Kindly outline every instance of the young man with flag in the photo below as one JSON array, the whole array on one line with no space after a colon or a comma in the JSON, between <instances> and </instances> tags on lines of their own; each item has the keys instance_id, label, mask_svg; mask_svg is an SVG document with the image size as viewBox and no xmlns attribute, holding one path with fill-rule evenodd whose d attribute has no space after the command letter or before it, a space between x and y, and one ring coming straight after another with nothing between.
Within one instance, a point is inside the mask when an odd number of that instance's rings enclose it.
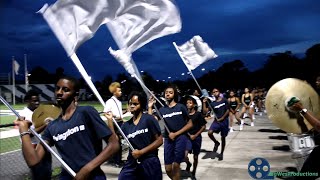
<instances>
[{"instance_id":1,"label":"young man with flag","mask_svg":"<svg viewBox=\"0 0 320 180\"><path fill-rule=\"evenodd\" d=\"M57 81L55 92L55 96L57 103L62 108L62 114L56 119L50 122L41 137L48 145L56 147L64 162L76 173L75 177L68 171L63 168L60 178L64 180L73 179L106 179L104 172L101 170L100 165L113 155L119 148L116 135L110 130L94 108L90 106L77 106L77 102L80 88L79 82L74 77L62 77ZM33 167L38 166L40 162L48 151L44 147L44 145L38 144L35 150L31 143L30 133L28 130L31 124L30 121L22 120L16 120L15 124L19 125L19 129L22 142L22 151L28 166ZM105 140L108 145L102 150L102 139Z\"/></svg>"}]
</instances>

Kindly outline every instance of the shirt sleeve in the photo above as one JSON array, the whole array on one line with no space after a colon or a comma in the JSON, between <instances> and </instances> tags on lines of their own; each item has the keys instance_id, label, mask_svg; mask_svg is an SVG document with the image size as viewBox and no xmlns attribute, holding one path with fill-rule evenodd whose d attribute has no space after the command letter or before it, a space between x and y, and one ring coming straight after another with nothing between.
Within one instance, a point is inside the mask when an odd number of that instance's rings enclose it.
<instances>
[{"instance_id":1,"label":"shirt sleeve","mask_svg":"<svg viewBox=\"0 0 320 180\"><path fill-rule=\"evenodd\" d=\"M108 126L106 124L101 118L97 110L90 106L87 106L85 113L86 112L87 119L86 117L87 122L91 124L94 132L96 133L98 137L102 139L103 138L107 137L108 139L112 134L112 133Z\"/></svg>"},{"instance_id":2,"label":"shirt sleeve","mask_svg":"<svg viewBox=\"0 0 320 180\"><path fill-rule=\"evenodd\" d=\"M46 141L47 141L50 146L53 146L54 144L54 143L50 130L49 130L53 122L50 122L41 135L41 138Z\"/></svg>"}]
</instances>

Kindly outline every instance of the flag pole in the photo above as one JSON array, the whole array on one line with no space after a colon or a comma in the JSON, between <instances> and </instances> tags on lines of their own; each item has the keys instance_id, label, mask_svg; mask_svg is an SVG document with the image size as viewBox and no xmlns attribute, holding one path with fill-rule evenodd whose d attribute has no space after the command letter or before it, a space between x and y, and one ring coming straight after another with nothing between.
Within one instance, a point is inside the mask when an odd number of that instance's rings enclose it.
<instances>
[{"instance_id":1,"label":"flag pole","mask_svg":"<svg viewBox=\"0 0 320 180\"><path fill-rule=\"evenodd\" d=\"M15 89L15 64L14 63L15 59L13 55L12 57L12 90L13 98L12 102L13 100L13 105L15 105L15 93L16 95L15 91L16 87Z\"/></svg>"},{"instance_id":2,"label":"flag pole","mask_svg":"<svg viewBox=\"0 0 320 180\"><path fill-rule=\"evenodd\" d=\"M202 91L202 89L194 76L192 72L187 65L186 65L183 57L178 49L178 48L175 42L173 42L173 44L175 48L178 53L179 57L181 58L183 62L186 66L188 70L190 73L190 74L193 78L197 85L200 90L201 93ZM210 103L208 103L210 108L212 109L212 113L213 113L215 119L217 119L217 118Z\"/></svg>"},{"instance_id":3,"label":"flag pole","mask_svg":"<svg viewBox=\"0 0 320 180\"><path fill-rule=\"evenodd\" d=\"M139 83L143 88L146 91L152 95L150 96L153 96L159 103L162 107L164 107L163 103L154 95L142 81L136 74L133 74L133 75ZM165 128L168 132L169 133L171 132L165 122L160 112L156 106L155 105L154 103L154 107L161 120L162 120Z\"/></svg>"},{"instance_id":4,"label":"flag pole","mask_svg":"<svg viewBox=\"0 0 320 180\"><path fill-rule=\"evenodd\" d=\"M103 106L104 108L106 105L98 91L83 66L76 54L77 53L73 53L70 57L73 62L76 66L79 71L95 95ZM122 136L123 135L125 137L125 136L121 128L117 125L117 121L113 118L112 119ZM133 147L128 139L126 138L124 138L127 143L132 151L134 150Z\"/></svg>"},{"instance_id":5,"label":"flag pole","mask_svg":"<svg viewBox=\"0 0 320 180\"><path fill-rule=\"evenodd\" d=\"M173 42L173 44L175 48L178 53L178 54L182 60L184 64L185 64L190 74L194 80L201 92L202 89L194 76L192 72L187 65L186 65L184 60L180 52L179 51L177 46L175 42Z\"/></svg>"},{"instance_id":6,"label":"flag pole","mask_svg":"<svg viewBox=\"0 0 320 180\"><path fill-rule=\"evenodd\" d=\"M28 76L27 63L27 54L24 54L24 59L25 73L25 90L27 94L28 90L28 84L29 84L28 80Z\"/></svg>"}]
</instances>

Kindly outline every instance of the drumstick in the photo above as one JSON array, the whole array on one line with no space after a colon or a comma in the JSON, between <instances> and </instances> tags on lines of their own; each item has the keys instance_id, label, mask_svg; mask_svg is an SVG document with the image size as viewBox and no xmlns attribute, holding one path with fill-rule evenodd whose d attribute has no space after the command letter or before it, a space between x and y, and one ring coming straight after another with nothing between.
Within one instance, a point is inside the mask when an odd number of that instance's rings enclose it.
<instances>
[{"instance_id":1,"label":"drumstick","mask_svg":"<svg viewBox=\"0 0 320 180\"><path fill-rule=\"evenodd\" d=\"M41 137L36 131L31 128L29 128L30 132L41 142L48 151L56 157L58 161L62 164L64 168L71 176L75 177L76 175L76 174L61 158ZM0 100L19 118L21 118L21 117L17 111L1 96L0 95Z\"/></svg>"}]
</instances>

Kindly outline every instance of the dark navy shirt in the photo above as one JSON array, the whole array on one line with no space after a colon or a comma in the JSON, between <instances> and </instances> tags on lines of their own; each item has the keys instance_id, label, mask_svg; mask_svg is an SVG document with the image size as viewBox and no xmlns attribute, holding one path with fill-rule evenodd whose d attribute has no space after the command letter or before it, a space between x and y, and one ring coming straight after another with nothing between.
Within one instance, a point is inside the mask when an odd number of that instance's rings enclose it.
<instances>
[{"instance_id":1,"label":"dark navy shirt","mask_svg":"<svg viewBox=\"0 0 320 180\"><path fill-rule=\"evenodd\" d=\"M206 125L207 122L206 121L203 117L201 113L200 112L196 112L192 115L189 114L190 117L192 121L193 125L193 126L189 131L189 133L193 135L197 133L202 127L202 126Z\"/></svg>"},{"instance_id":2,"label":"dark navy shirt","mask_svg":"<svg viewBox=\"0 0 320 180\"><path fill-rule=\"evenodd\" d=\"M161 132L159 124L155 118L151 115L147 114L142 114L142 115L137 125L135 125L132 118L128 121L123 124L121 128L124 133L130 142L134 149L138 149L140 150L146 147L155 141L155 135L161 135ZM158 156L158 149L154 151L144 155L142 158L157 156ZM128 158L128 159L133 158L131 153L129 153Z\"/></svg>"},{"instance_id":3,"label":"dark navy shirt","mask_svg":"<svg viewBox=\"0 0 320 180\"><path fill-rule=\"evenodd\" d=\"M187 123L190 118L188 114L186 106L182 105L184 104L177 103L175 106L171 107L165 106L167 107L162 107L159 109L160 113L165 121L165 123L168 127L171 132L176 132L183 128ZM164 137L168 137L168 133L169 132L165 131Z\"/></svg>"},{"instance_id":4,"label":"dark navy shirt","mask_svg":"<svg viewBox=\"0 0 320 180\"><path fill-rule=\"evenodd\" d=\"M78 106L75 111L69 120L63 120L61 116L57 119L49 123L42 136L43 139L49 142L50 146L54 144L62 158L74 172L78 172L81 168L97 156L102 150L102 138L109 138L112 134L111 130L107 127L106 123L102 120L97 111L93 107L89 106ZM102 173L99 167L93 173L97 172ZM67 172L63 169L63 174L67 176Z\"/></svg>"},{"instance_id":5,"label":"dark navy shirt","mask_svg":"<svg viewBox=\"0 0 320 180\"><path fill-rule=\"evenodd\" d=\"M213 101L211 104L211 108L212 107L215 114L218 119L222 117L229 108L229 106L228 101L224 98L222 98L222 100L218 102L217 101ZM227 115L226 118L228 117Z\"/></svg>"}]
</instances>

